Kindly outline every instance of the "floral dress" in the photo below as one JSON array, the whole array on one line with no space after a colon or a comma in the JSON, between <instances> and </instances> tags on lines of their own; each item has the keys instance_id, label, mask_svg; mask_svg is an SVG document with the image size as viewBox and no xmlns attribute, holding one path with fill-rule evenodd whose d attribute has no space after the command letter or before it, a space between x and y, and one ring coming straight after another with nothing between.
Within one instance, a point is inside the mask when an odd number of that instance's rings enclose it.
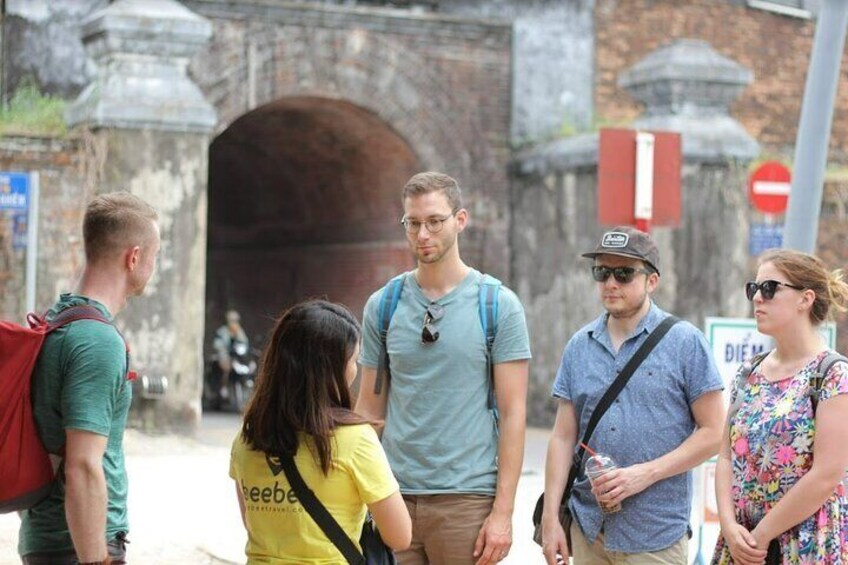
<instances>
[{"instance_id":1,"label":"floral dress","mask_svg":"<svg viewBox=\"0 0 848 565\"><path fill-rule=\"evenodd\" d=\"M732 474L731 489L737 522L751 530L796 482L811 469L815 424L810 395L811 378L829 351L825 351L794 375L776 382L769 382L762 373L755 369L738 391L736 382L731 392L731 403L740 394L744 395L739 409L730 423ZM812 516L780 535L781 563L785 565L848 565L848 500L844 481ZM848 365L836 362L825 377L820 391L819 404L836 395L848 393ZM734 563L729 551L720 535L712 561L713 565L726 565Z\"/></svg>"}]
</instances>

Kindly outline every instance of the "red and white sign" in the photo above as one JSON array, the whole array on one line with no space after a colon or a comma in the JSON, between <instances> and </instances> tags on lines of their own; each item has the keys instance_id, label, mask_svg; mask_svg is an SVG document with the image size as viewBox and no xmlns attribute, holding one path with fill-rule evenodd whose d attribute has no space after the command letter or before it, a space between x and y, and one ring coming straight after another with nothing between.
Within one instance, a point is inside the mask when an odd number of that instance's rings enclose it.
<instances>
[{"instance_id":1,"label":"red and white sign","mask_svg":"<svg viewBox=\"0 0 848 565\"><path fill-rule=\"evenodd\" d=\"M605 128L600 130L598 176L598 219L600 224L605 226L634 225L646 231L652 226L676 226L680 224L681 210L680 188L681 184L681 138L678 132L638 132L634 130Z\"/></svg>"},{"instance_id":2,"label":"red and white sign","mask_svg":"<svg viewBox=\"0 0 848 565\"><path fill-rule=\"evenodd\" d=\"M767 214L781 214L786 211L791 184L791 173L787 167L776 161L767 161L761 165L750 175L748 186L748 193L750 201L757 210Z\"/></svg>"}]
</instances>

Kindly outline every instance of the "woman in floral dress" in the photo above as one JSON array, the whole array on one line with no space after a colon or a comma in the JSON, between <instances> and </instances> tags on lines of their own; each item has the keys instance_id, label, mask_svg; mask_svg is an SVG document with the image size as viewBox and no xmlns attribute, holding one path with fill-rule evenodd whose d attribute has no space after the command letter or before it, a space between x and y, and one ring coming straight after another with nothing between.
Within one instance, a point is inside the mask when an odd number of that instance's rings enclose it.
<instances>
[{"instance_id":1,"label":"woman in floral dress","mask_svg":"<svg viewBox=\"0 0 848 565\"><path fill-rule=\"evenodd\" d=\"M811 399L811 378L828 352L817 327L832 309L844 310L848 299L848 288L839 271L830 273L819 259L797 251L779 250L767 252L760 258L756 281L746 285L747 296L753 303L758 330L774 339L776 346L754 368L743 382L734 383L731 392L731 412L724 434L716 472L716 490L721 530L713 561L713 565L808 564L848 565L848 497L843 481L848 461L848 363L837 361L824 377L815 411Z\"/></svg>"}]
</instances>

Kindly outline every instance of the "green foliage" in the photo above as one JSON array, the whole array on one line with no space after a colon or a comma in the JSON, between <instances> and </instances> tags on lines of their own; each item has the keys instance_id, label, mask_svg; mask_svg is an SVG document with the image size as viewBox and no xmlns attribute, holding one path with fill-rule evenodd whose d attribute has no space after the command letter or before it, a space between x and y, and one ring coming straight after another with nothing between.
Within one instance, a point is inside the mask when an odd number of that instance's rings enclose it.
<instances>
[{"instance_id":1,"label":"green foliage","mask_svg":"<svg viewBox=\"0 0 848 565\"><path fill-rule=\"evenodd\" d=\"M60 98L42 94L38 88L30 83L25 83L18 88L10 99L7 108L0 108L0 136L13 135L60 136L66 134L66 127L63 116L65 101Z\"/></svg>"}]
</instances>

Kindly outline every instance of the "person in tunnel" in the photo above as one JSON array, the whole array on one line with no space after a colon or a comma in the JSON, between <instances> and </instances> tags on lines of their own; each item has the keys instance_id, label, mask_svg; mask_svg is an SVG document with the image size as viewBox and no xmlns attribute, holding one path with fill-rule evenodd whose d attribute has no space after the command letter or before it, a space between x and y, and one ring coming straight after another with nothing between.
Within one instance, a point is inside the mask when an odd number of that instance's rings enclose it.
<instances>
[{"instance_id":1,"label":"person in tunnel","mask_svg":"<svg viewBox=\"0 0 848 565\"><path fill-rule=\"evenodd\" d=\"M413 175L401 192L404 214L401 222L418 268L400 275L370 297L364 310L361 354L362 378L356 410L369 419L386 420L381 439L413 521L413 539L410 548L397 554L401 565L429 563L493 563L505 558L511 548L514 499L523 459L530 346L523 307L514 293L492 278L468 266L460 257L458 237L468 225L470 215L463 205L458 181L437 171ZM481 297L491 289L493 297L484 308ZM385 308L386 301L396 305L391 316ZM486 332L484 322L497 332Z\"/></svg>"},{"instance_id":2,"label":"person in tunnel","mask_svg":"<svg viewBox=\"0 0 848 565\"><path fill-rule=\"evenodd\" d=\"M255 394L248 405L242 428L232 444L230 471L248 538L246 549L248 563L343 563L347 561L338 545L314 517L306 491L310 489L339 529L337 534L359 541L368 509L385 545L397 549L408 547L411 535L410 519L375 429L368 420L354 413L349 387L358 373L356 364L360 327L354 316L343 306L322 300L311 300L293 306L278 319L263 357ZM358 542L354 550L360 553L364 549Z\"/></svg>"},{"instance_id":3,"label":"person in tunnel","mask_svg":"<svg viewBox=\"0 0 848 565\"><path fill-rule=\"evenodd\" d=\"M225 323L216 330L213 343L215 362L220 373L220 387L219 394L221 398L226 400L229 396L229 381L232 368L232 355L235 344L243 348L246 353L249 349L249 343L246 333L242 327L240 314L235 310L228 310L225 315Z\"/></svg>"}]
</instances>

